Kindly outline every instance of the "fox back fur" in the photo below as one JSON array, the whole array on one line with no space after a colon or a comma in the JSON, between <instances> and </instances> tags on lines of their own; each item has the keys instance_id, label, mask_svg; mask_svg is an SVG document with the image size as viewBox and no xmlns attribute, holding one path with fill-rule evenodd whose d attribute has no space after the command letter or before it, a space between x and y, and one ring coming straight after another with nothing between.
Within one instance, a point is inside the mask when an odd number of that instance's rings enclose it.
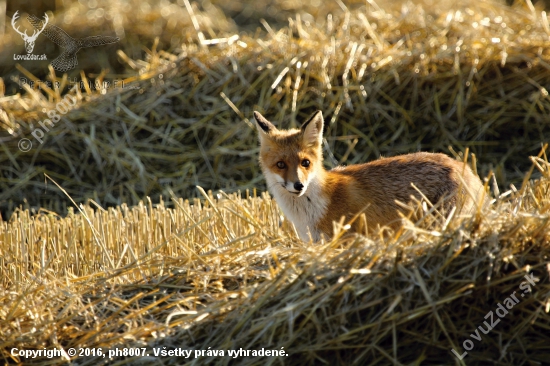
<instances>
[{"instance_id":1,"label":"fox back fur","mask_svg":"<svg viewBox=\"0 0 550 366\"><path fill-rule=\"evenodd\" d=\"M444 199L443 209L455 207L463 212L471 211L480 202L484 200L483 184L467 165L444 154L420 152L380 159L367 163L335 168L329 171L323 168L322 137L324 122L321 111L316 111L299 129L279 130L259 113L254 111L261 146L259 161L269 189L287 218L294 224L301 239L307 242L310 238L317 242L323 234L330 238L333 234L333 222L345 217L346 223L360 212L365 215L369 232L384 224L397 229L401 222L399 212L405 211L397 201L407 204L414 197L420 199L419 189L430 202L435 203ZM356 220L353 229L358 229Z\"/></svg>"}]
</instances>

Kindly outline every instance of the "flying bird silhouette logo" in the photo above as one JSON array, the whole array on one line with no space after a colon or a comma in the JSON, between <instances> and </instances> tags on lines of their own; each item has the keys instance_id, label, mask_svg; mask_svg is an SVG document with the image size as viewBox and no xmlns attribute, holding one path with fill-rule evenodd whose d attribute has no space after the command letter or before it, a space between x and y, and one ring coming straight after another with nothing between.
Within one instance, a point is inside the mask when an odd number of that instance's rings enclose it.
<instances>
[{"instance_id":1,"label":"flying bird silhouette logo","mask_svg":"<svg viewBox=\"0 0 550 366\"><path fill-rule=\"evenodd\" d=\"M37 17L33 15L28 15L27 19L32 25L37 30L43 29L42 33L48 37L52 41L62 48L63 52L57 58L53 60L51 64L54 69L61 72L65 72L75 68L78 63L76 53L82 48L98 46L114 43L120 41L119 37L105 36L93 36L77 39L73 38L60 28L50 24L43 25L41 20Z\"/></svg>"}]
</instances>

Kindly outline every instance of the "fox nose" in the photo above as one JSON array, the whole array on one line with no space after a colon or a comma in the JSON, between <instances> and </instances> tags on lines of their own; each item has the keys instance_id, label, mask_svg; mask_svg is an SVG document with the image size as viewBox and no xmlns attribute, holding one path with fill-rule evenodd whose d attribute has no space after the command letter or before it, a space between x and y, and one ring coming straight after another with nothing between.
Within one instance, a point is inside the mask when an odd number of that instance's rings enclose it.
<instances>
[{"instance_id":1,"label":"fox nose","mask_svg":"<svg viewBox=\"0 0 550 366\"><path fill-rule=\"evenodd\" d=\"M295 182L294 185L294 189L298 190L296 191L301 191L303 189L304 185L300 182Z\"/></svg>"}]
</instances>

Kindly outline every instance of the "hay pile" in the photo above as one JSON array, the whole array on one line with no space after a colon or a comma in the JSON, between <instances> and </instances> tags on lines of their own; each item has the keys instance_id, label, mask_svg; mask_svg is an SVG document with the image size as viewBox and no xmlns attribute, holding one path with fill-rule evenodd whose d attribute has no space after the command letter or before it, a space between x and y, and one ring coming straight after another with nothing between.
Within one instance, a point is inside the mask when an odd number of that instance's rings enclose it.
<instances>
[{"instance_id":1,"label":"hay pile","mask_svg":"<svg viewBox=\"0 0 550 366\"><path fill-rule=\"evenodd\" d=\"M192 11L198 27L183 27L183 43L172 54L148 43L146 60L136 60L121 50L119 57L126 66L125 89L70 91L78 100L77 108L62 117L60 122L46 134L42 145L29 135L68 89L37 91L1 98L0 165L7 166L0 180L0 207L5 219L19 205L32 208L44 207L63 213L70 204L55 186L44 181L44 172L57 180L78 203L91 198L104 207L124 203L134 205L148 195L155 203L171 189L179 196L197 196L196 185L230 191L264 186L258 170L256 134L248 120L255 108L283 127L299 123L314 109L322 108L327 119L326 139L337 163L346 164L419 150L448 152L449 145L458 150L469 149L477 155L482 176L494 169L499 184L517 183L528 166L527 156L538 153L540 142L549 140L549 102L550 62L548 18L539 10L482 2L467 1L456 4L439 3L434 5L395 3L380 8L376 3L350 11L336 10L332 16L305 21L306 15L294 17L287 27L276 29L265 23L266 33L234 33L208 25L216 23L207 11ZM20 138L30 138L34 148L24 153L17 148ZM110 80L117 75L95 74L91 82ZM62 80L61 75L48 74L50 79Z\"/></svg>"},{"instance_id":2,"label":"hay pile","mask_svg":"<svg viewBox=\"0 0 550 366\"><path fill-rule=\"evenodd\" d=\"M172 49L160 40L156 46L148 32L147 58L141 60L124 51L118 53L126 84L137 89L27 90L25 94L0 97L0 210L10 220L0 220L0 354L4 363L59 364L68 361L70 348L101 348L104 354L116 347L144 348L148 357L101 356L71 357L73 364L322 364L544 364L549 358L550 163L541 143L550 140L549 98L550 62L548 18L538 8L469 1L459 3L415 4L402 2L321 9L318 18L306 16L307 6L285 27L264 25L265 32L244 32L235 24L213 28L223 6L216 2L188 8L183 0L179 46ZM316 108L322 108L327 118L326 142L338 163L352 163L415 150L474 151L481 175L493 170L500 185L514 183L508 191L490 183L495 198L488 210L463 217L427 216L389 238L349 236L342 230L329 242L302 243L268 195L255 193L264 184L258 168L256 134L248 119L255 108L284 127L297 123ZM78 103L28 152L22 153L17 146L67 92ZM491 310L495 321L500 307L514 292L519 300L487 335L483 333ZM14 350L63 349L60 358L22 358ZM86 81L112 80L114 74L81 74ZM190 357L156 355L177 348L192 351ZM251 353L262 349L284 351L286 356L268 357ZM142 11L141 18L172 4L161 2ZM527 273L538 279L527 293L523 288ZM97 2L108 11L123 2ZM290 2L278 0L274 13ZM460 354L472 346L460 361L451 350ZM20 66L19 71L32 78L32 72ZM228 351L241 351L235 359Z\"/></svg>"},{"instance_id":3,"label":"hay pile","mask_svg":"<svg viewBox=\"0 0 550 366\"><path fill-rule=\"evenodd\" d=\"M117 347L144 348L149 357L73 357L74 364L168 364L290 364L460 364L450 349L462 354L470 339L474 348L464 356L464 364L480 364L498 360L498 365L544 364L550 356L548 325L550 321L549 243L550 167L546 154L532 160L543 178L526 182L523 188L501 193L486 212L464 217L441 218L430 231L412 223L390 239L336 236L332 241L315 244L301 243L287 222L280 226L278 208L268 196L243 198L234 195L202 193L204 198L191 202L173 197L174 209L149 202L130 208L125 205L105 210L86 206L64 218L47 212L32 217L28 211L18 211L11 222L0 225L1 258L0 269L0 351L5 361L19 360L26 364L63 363L64 357L52 359L11 357L11 349L64 349L83 347L101 348L105 354ZM481 341L470 337L480 325L485 328L485 316L513 293L519 300L487 335L479 331ZM285 357L244 356L246 352L263 349L285 351ZM155 351L176 349L191 350L191 357L155 355ZM519 290L528 272L536 278L530 292ZM224 356L209 356L211 350L224 351ZM235 358L228 355L229 350L242 352Z\"/></svg>"}]
</instances>

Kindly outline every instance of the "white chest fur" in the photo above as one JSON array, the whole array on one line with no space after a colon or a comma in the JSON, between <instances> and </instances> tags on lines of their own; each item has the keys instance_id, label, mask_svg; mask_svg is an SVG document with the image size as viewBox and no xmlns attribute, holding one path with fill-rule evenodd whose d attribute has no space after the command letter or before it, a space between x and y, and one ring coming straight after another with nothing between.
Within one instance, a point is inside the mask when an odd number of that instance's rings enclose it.
<instances>
[{"instance_id":1,"label":"white chest fur","mask_svg":"<svg viewBox=\"0 0 550 366\"><path fill-rule=\"evenodd\" d=\"M287 219L293 223L300 237L304 241L309 241L311 236L314 242L321 239L321 233L317 228L318 223L326 213L328 202L322 193L321 187L318 181L314 178L310 181L304 194L298 197L298 196L287 191L279 182L281 178L274 174L264 174L270 190L279 206Z\"/></svg>"}]
</instances>

